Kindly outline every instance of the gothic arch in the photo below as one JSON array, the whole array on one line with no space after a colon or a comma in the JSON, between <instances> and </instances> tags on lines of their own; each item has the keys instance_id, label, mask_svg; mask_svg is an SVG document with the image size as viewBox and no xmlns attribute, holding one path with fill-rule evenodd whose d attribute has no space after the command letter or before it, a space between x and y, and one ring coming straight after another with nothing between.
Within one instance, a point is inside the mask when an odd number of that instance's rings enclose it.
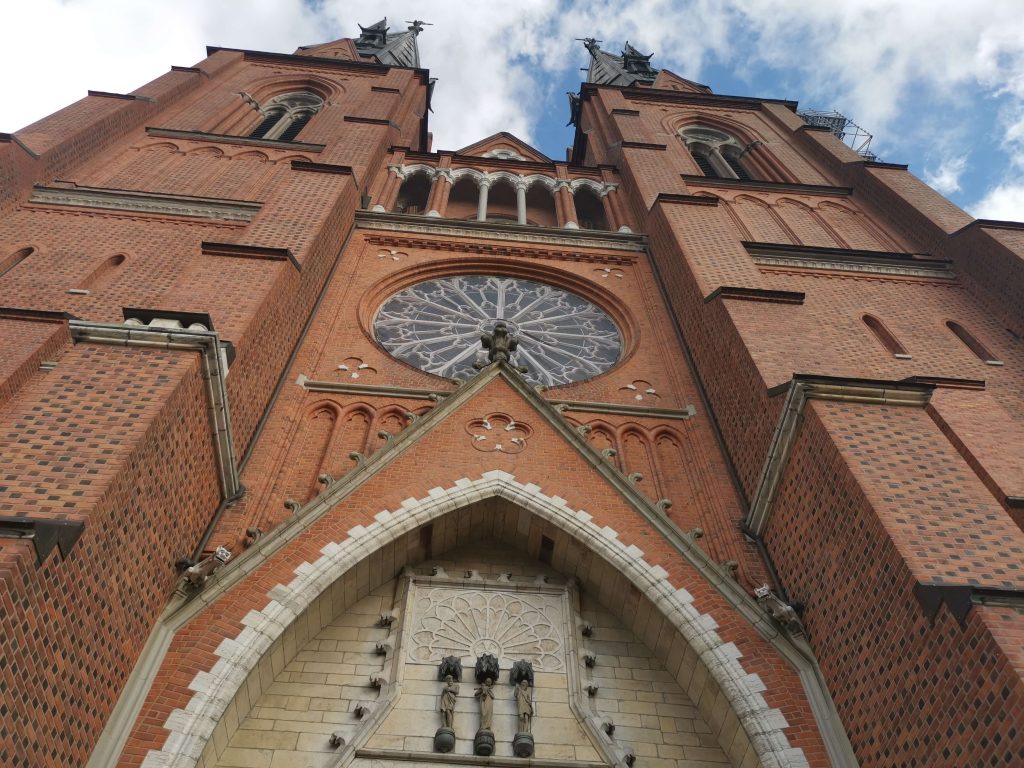
<instances>
[{"instance_id":1,"label":"gothic arch","mask_svg":"<svg viewBox=\"0 0 1024 768\"><path fill-rule=\"evenodd\" d=\"M281 95L293 92L308 92L314 94L326 103L331 99L339 97L346 92L344 86L337 82L314 76L306 76L298 78L292 77L271 76L255 82L251 91L251 97L261 104Z\"/></svg>"},{"instance_id":2,"label":"gothic arch","mask_svg":"<svg viewBox=\"0 0 1024 768\"><path fill-rule=\"evenodd\" d=\"M35 248L31 246L26 246L12 252L0 261L0 277L4 276L12 271L20 264L36 252Z\"/></svg>"},{"instance_id":3,"label":"gothic arch","mask_svg":"<svg viewBox=\"0 0 1024 768\"><path fill-rule=\"evenodd\" d=\"M114 277L116 273L126 259L125 254L116 254L107 258L100 264L85 278L79 283L78 288L92 291L106 286Z\"/></svg>"},{"instance_id":4,"label":"gothic arch","mask_svg":"<svg viewBox=\"0 0 1024 768\"><path fill-rule=\"evenodd\" d=\"M793 244L795 239L771 205L760 199L749 195L741 195L736 197L732 205L738 217L743 221L753 240L757 242Z\"/></svg>"},{"instance_id":5,"label":"gothic arch","mask_svg":"<svg viewBox=\"0 0 1024 768\"><path fill-rule=\"evenodd\" d=\"M638 634L697 705L702 717L725 744L735 765L744 760L772 768L807 764L801 749L792 748L784 731L789 725L780 711L769 707L762 694L766 685L742 666L743 651L722 639L715 618L696 609L691 592L674 586L663 569L649 564L640 549L622 544L613 530L597 526L584 511L571 509L563 499L544 494L537 485L520 482L504 471L490 471L475 479L462 478L449 488L435 488L422 498L405 500L402 515L382 511L371 525L355 527L322 549L319 557L309 562L288 561L295 578L270 588L264 608L250 611L239 634L224 638L214 653L218 659L210 670L199 674L188 688L194 692L186 708L172 711L163 727L171 733L161 749L149 751L144 766L189 766L216 756L215 729L232 727L223 717L237 696L257 697L262 691L260 676L264 663L283 666L291 660L279 656L289 645L294 655L299 634L305 639L325 624L325 614L338 614L371 590L396 575L404 564L430 558L435 541L446 549L468 542L477 533L470 521L501 523L497 538L515 539L525 551L533 553L545 528L565 540L560 552L556 546L551 564L557 569L565 567L573 553L591 558L588 567L575 569L585 588L599 595L606 608L641 630ZM492 499L507 503L511 513L500 516L471 515L478 502ZM284 547L301 531L296 529L279 534ZM212 602L225 588L218 585L206 598ZM374 573L360 588L358 573ZM256 561L249 568L258 569L263 563ZM380 565L368 568L372 558Z\"/></svg>"},{"instance_id":6,"label":"gothic arch","mask_svg":"<svg viewBox=\"0 0 1024 768\"><path fill-rule=\"evenodd\" d=\"M854 249L869 250L885 250L894 251L899 250L896 244L889 238L870 224L865 216L861 213L848 207L831 202L826 201L819 204L817 209L825 223L847 243L847 247Z\"/></svg>"},{"instance_id":7,"label":"gothic arch","mask_svg":"<svg viewBox=\"0 0 1024 768\"><path fill-rule=\"evenodd\" d=\"M827 225L819 214L810 206L799 200L785 197L777 200L776 209L780 217L789 230L793 232L799 244L810 246L839 247L846 247L844 241L838 237L832 228Z\"/></svg>"},{"instance_id":8,"label":"gothic arch","mask_svg":"<svg viewBox=\"0 0 1024 768\"><path fill-rule=\"evenodd\" d=\"M706 127L726 134L733 139L741 150L743 164L753 177L773 181L794 182L798 181L775 156L769 147L770 141L749 126L731 119L705 113L681 116L677 115L667 117L662 124L670 135L680 137L685 130L700 127Z\"/></svg>"}]
</instances>

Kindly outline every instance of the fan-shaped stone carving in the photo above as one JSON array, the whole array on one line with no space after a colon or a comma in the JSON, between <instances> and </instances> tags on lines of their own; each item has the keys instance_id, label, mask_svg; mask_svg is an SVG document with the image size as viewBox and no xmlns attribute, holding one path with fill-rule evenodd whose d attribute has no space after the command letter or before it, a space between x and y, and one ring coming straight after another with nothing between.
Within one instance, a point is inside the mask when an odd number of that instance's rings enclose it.
<instances>
[{"instance_id":1,"label":"fan-shaped stone carving","mask_svg":"<svg viewBox=\"0 0 1024 768\"><path fill-rule=\"evenodd\" d=\"M423 590L416 600L412 627L409 660L413 662L432 663L452 654L468 661L487 653L496 655L504 669L522 658L528 661L539 671L556 671L564 668L561 600L556 596L495 591L473 591L444 588Z\"/></svg>"}]
</instances>

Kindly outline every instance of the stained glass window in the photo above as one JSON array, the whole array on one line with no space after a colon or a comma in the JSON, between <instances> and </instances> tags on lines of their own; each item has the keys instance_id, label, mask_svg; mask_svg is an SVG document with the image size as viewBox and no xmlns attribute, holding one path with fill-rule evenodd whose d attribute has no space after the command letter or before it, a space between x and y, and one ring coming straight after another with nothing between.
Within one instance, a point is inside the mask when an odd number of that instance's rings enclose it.
<instances>
[{"instance_id":1,"label":"stained glass window","mask_svg":"<svg viewBox=\"0 0 1024 768\"><path fill-rule=\"evenodd\" d=\"M423 370L447 378L469 379L476 372L472 364L487 357L479 342L482 334L491 332L496 322L502 319L520 343L512 362L527 367L526 378L534 383L555 386L588 379L610 369L619 359L622 344L620 334L609 315L587 300L566 290L534 281L493 276L471 275L448 277L419 283L394 294L380 307L374 322L375 337L390 354Z\"/></svg>"}]
</instances>

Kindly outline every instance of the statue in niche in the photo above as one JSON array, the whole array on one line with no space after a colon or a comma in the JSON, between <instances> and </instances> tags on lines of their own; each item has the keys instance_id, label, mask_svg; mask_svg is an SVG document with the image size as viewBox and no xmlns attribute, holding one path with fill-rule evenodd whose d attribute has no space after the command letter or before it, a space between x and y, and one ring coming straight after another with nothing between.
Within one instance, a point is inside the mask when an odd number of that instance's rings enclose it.
<instances>
[{"instance_id":1,"label":"statue in niche","mask_svg":"<svg viewBox=\"0 0 1024 768\"><path fill-rule=\"evenodd\" d=\"M492 679L487 677L475 691L475 697L479 700L480 706L480 731L491 731L493 722L493 706L494 696Z\"/></svg>"},{"instance_id":2,"label":"statue in niche","mask_svg":"<svg viewBox=\"0 0 1024 768\"><path fill-rule=\"evenodd\" d=\"M455 748L456 738L454 727L454 715L460 688L459 683L462 673L461 660L454 656L447 656L439 663L438 676L444 683L439 700L439 709L442 719L442 726L436 730L434 741L434 750L441 753L449 753Z\"/></svg>"},{"instance_id":3,"label":"statue in niche","mask_svg":"<svg viewBox=\"0 0 1024 768\"><path fill-rule=\"evenodd\" d=\"M498 679L500 671L499 660L494 654L486 653L478 657L475 667L475 678L480 685L474 693L479 702L480 710L480 725L474 740L474 754L480 756L489 756L494 753L495 743L493 731L493 713L494 693L493 688L494 682Z\"/></svg>"},{"instance_id":4,"label":"statue in niche","mask_svg":"<svg viewBox=\"0 0 1024 768\"><path fill-rule=\"evenodd\" d=\"M459 684L455 682L451 675L447 675L440 699L440 710L443 722L443 727L449 729L453 729L455 707L460 688Z\"/></svg>"},{"instance_id":5,"label":"statue in niche","mask_svg":"<svg viewBox=\"0 0 1024 768\"><path fill-rule=\"evenodd\" d=\"M531 734L533 712L532 695L532 689L529 684L528 680L523 678L515 690L515 694L517 706L518 720L518 733L523 734Z\"/></svg>"},{"instance_id":6,"label":"statue in niche","mask_svg":"<svg viewBox=\"0 0 1024 768\"><path fill-rule=\"evenodd\" d=\"M532 721L534 714L534 707L532 697L532 691L534 683L534 671L531 663L525 660L521 660L514 663L509 676L510 683L515 686L514 691L518 721L517 731L513 740L513 753L520 758L528 758L533 756L534 750L534 740L532 734Z\"/></svg>"}]
</instances>

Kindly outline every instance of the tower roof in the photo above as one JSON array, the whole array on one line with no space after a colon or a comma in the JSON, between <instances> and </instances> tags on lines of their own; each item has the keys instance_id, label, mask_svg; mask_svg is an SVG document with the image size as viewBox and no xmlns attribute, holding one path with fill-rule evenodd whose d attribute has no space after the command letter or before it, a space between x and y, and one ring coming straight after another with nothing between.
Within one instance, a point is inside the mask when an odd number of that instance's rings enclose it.
<instances>
[{"instance_id":1,"label":"tower roof","mask_svg":"<svg viewBox=\"0 0 1024 768\"><path fill-rule=\"evenodd\" d=\"M584 38L583 42L591 57L591 61L586 82L601 85L628 86L639 84L652 85L660 71L651 67L650 62L653 54L643 54L627 41L620 55L616 56L600 48L599 41L594 38Z\"/></svg>"},{"instance_id":2,"label":"tower roof","mask_svg":"<svg viewBox=\"0 0 1024 768\"><path fill-rule=\"evenodd\" d=\"M391 33L386 17L370 26L359 25L361 33L355 44L356 48L362 56L372 56L380 63L385 65L418 68L420 64L417 41L418 36L426 22L419 20L410 21L406 31Z\"/></svg>"}]
</instances>

